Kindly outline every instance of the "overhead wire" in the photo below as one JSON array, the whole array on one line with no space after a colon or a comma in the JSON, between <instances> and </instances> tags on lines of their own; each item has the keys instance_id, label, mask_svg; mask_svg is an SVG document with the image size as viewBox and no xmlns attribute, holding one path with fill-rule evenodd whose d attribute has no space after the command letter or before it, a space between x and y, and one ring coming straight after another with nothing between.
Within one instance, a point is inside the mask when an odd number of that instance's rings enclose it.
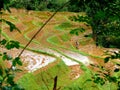
<instances>
[{"instance_id":1,"label":"overhead wire","mask_svg":"<svg viewBox=\"0 0 120 90\"><path fill-rule=\"evenodd\" d=\"M47 25L50 20L56 15L56 13L69 3L71 1L66 2L63 6L62 6L56 10L53 14L53 15L50 16L50 17L40 28L33 36L22 50L18 56L19 58L25 50L33 40L43 29L45 26L46 25Z\"/></svg>"}]
</instances>

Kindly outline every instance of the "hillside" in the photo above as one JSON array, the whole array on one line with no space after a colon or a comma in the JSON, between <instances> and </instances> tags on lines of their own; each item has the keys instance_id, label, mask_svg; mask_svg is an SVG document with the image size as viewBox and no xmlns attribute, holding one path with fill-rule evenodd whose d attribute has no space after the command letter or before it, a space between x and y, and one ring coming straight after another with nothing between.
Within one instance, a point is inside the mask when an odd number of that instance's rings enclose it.
<instances>
[{"instance_id":1,"label":"hillside","mask_svg":"<svg viewBox=\"0 0 120 90\"><path fill-rule=\"evenodd\" d=\"M52 19L35 38L22 55L21 58L23 62L23 66L18 68L23 68L23 72L16 74L20 77L15 79L21 84L24 88L25 86L25 90L52 90L55 76L58 76L58 88L60 88L63 90L71 90L66 87L72 88L69 86L74 82L76 87L77 85L78 87L78 83L81 78L83 74L88 74L89 70L90 64L97 64L104 65L103 60L104 56L105 58L104 52L108 50L118 50L114 48L110 49L96 46L95 43L91 37L85 37L83 36L92 34L91 27L83 23L79 23L75 22L69 20L69 16L76 15L76 14L85 15L85 13L81 12L82 13L64 12L58 12ZM37 31L43 24L53 13L54 12L40 11L28 11L20 9L18 10L14 9L11 9L12 13L10 14L6 12L4 12L3 18L4 18L14 23L21 31L21 33L20 33L16 31L12 32L12 33L8 31L9 27L5 24L3 25L2 38L7 38L5 39L11 40L11 39L19 41L21 44L21 48L18 50L15 49L7 52L14 57L18 55L22 49L28 42ZM81 27L85 27L85 32L81 32L78 36L70 34L71 29L77 28ZM87 71L84 73L82 69L80 69L80 66L84 66L82 67ZM98 89L92 88L88 90L96 90ZM85 76L82 77L84 78L83 83L85 80ZM106 65L107 67L111 65ZM89 78L88 76L86 79ZM22 83L25 82L27 83Z\"/></svg>"}]
</instances>

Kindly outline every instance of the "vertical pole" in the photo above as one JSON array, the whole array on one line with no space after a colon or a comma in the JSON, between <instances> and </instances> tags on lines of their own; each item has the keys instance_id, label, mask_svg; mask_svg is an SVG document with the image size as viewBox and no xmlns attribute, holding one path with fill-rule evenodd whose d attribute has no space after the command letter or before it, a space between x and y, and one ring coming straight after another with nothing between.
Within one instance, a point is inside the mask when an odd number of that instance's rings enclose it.
<instances>
[{"instance_id":1,"label":"vertical pole","mask_svg":"<svg viewBox=\"0 0 120 90\"><path fill-rule=\"evenodd\" d=\"M57 75L54 79L54 85L53 90L57 90Z\"/></svg>"}]
</instances>

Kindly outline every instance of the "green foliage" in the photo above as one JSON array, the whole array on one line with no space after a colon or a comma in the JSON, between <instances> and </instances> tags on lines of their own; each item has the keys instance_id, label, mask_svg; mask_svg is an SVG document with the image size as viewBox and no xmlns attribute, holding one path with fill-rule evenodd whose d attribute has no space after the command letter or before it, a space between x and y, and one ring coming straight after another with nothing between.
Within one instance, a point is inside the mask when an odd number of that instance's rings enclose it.
<instances>
[{"instance_id":1,"label":"green foliage","mask_svg":"<svg viewBox=\"0 0 120 90\"><path fill-rule=\"evenodd\" d=\"M70 34L74 34L78 36L79 34L79 32L85 32L85 29L80 27L81 28L76 28L71 30L70 33Z\"/></svg>"},{"instance_id":2,"label":"green foliage","mask_svg":"<svg viewBox=\"0 0 120 90\"><path fill-rule=\"evenodd\" d=\"M84 72L84 74L83 74L77 79L72 83L69 85L63 88L63 90L104 90L102 89L107 90L109 89L114 90L119 90L120 88L120 64L117 63L119 63L118 61L116 62L111 62L112 60L115 61L115 60L112 59L120 59L119 54L120 56L120 52L112 52L111 54L111 52L107 54L110 58L111 57L109 61L110 62L114 64L112 65L116 65L115 66L113 69L113 71L111 68L107 68L107 67L101 65L97 65L91 64L92 67L96 69L97 70L92 71L94 70L88 71L82 66L81 67ZM108 62L104 63L107 64Z\"/></svg>"},{"instance_id":3,"label":"green foliage","mask_svg":"<svg viewBox=\"0 0 120 90\"><path fill-rule=\"evenodd\" d=\"M3 9L8 11L11 12L9 8L9 6L10 0L0 0L0 10Z\"/></svg>"},{"instance_id":4,"label":"green foliage","mask_svg":"<svg viewBox=\"0 0 120 90\"><path fill-rule=\"evenodd\" d=\"M6 41L8 40L4 39L1 41L0 42L1 45L4 45L8 42Z\"/></svg>"},{"instance_id":5,"label":"green foliage","mask_svg":"<svg viewBox=\"0 0 120 90\"><path fill-rule=\"evenodd\" d=\"M53 11L55 11L57 8L61 6L69 0L49 0L48 5L47 6L48 10ZM63 7L62 12L63 10L66 11L67 9L67 7Z\"/></svg>"},{"instance_id":6,"label":"green foliage","mask_svg":"<svg viewBox=\"0 0 120 90\"><path fill-rule=\"evenodd\" d=\"M12 60L12 57L6 54L8 53L4 52L2 58L4 60Z\"/></svg>"},{"instance_id":7,"label":"green foliage","mask_svg":"<svg viewBox=\"0 0 120 90\"><path fill-rule=\"evenodd\" d=\"M24 90L22 87L15 83L17 82L14 81L15 75L15 74L17 71L21 71L15 66L20 65L22 65L22 63L19 57L14 58L7 54L6 52L2 51L0 55L0 90ZM11 49L15 48L19 49L20 45L18 44L21 44L17 41L11 40L2 39L1 41L0 39L0 44L1 48L3 48L7 50L11 50ZM11 33L14 29L15 29L20 32L20 30L11 22L4 19L0 18L0 22L4 22L9 25ZM3 7L3 9L9 11L10 13L9 6L9 0L3 0L2 4L4 5L0 7L0 11ZM11 66L7 65L7 62L12 65L9 65Z\"/></svg>"},{"instance_id":8,"label":"green foliage","mask_svg":"<svg viewBox=\"0 0 120 90\"><path fill-rule=\"evenodd\" d=\"M68 18L72 21L79 22L83 22L89 25L91 22L90 18L87 16L78 15L76 16L71 16Z\"/></svg>"},{"instance_id":9,"label":"green foliage","mask_svg":"<svg viewBox=\"0 0 120 90\"><path fill-rule=\"evenodd\" d=\"M0 83L0 89L3 90L23 90L22 86L21 88L18 84L16 84L14 80L15 76L15 74L17 71L21 71L19 69L15 68L16 66L18 64L18 65L22 65L22 63L20 59L18 60L16 57L15 59L10 56L6 53L3 53L1 60L0 58L1 63L0 67L1 65L0 74L0 81L1 85ZM12 64L11 67L4 66L4 64L7 65L3 62L5 61L10 62L15 63L13 62L17 63L17 64ZM18 88L19 87L19 89L14 89L17 88Z\"/></svg>"},{"instance_id":10,"label":"green foliage","mask_svg":"<svg viewBox=\"0 0 120 90\"><path fill-rule=\"evenodd\" d=\"M98 1L94 0L90 1L91 0L71 0L71 4L74 8L74 4L76 8L77 6L79 10L77 11L82 11L86 12L87 16L83 17L84 16L78 16L80 15L71 17L69 18L73 21L85 22L89 25L92 26L93 39L96 41L96 45L100 45L106 47L115 47L120 48L120 42L119 44L120 38L120 31L119 33L120 27L120 1L118 0L109 0L111 1L107 0Z\"/></svg>"},{"instance_id":11,"label":"green foliage","mask_svg":"<svg viewBox=\"0 0 120 90\"><path fill-rule=\"evenodd\" d=\"M0 22L4 22L9 25L11 33L13 30L16 30L20 32L20 30L11 22L4 19L0 19Z\"/></svg>"},{"instance_id":12,"label":"green foliage","mask_svg":"<svg viewBox=\"0 0 120 90\"><path fill-rule=\"evenodd\" d=\"M21 66L22 66L22 63L19 57L15 57L17 58L13 59L12 66L16 66L17 64Z\"/></svg>"},{"instance_id":13,"label":"green foliage","mask_svg":"<svg viewBox=\"0 0 120 90\"><path fill-rule=\"evenodd\" d=\"M23 90L21 87L14 82L15 74L18 70L21 71L19 69L15 68L17 69L12 69L18 65L16 64L21 65L22 65L22 63L19 57L14 58L9 55L5 52L2 54L1 53L0 60L1 64L0 67L1 65L0 72L0 81L1 85L0 83L0 89L5 90ZM8 41L4 39L0 41L1 46L4 46L4 48L7 48L5 49L10 50L14 48L19 48L19 42L13 41L6 42ZM9 67L6 66L5 68L6 63L3 63L6 61L10 63L11 63L13 64ZM15 89L18 88L20 89Z\"/></svg>"},{"instance_id":14,"label":"green foliage","mask_svg":"<svg viewBox=\"0 0 120 90\"><path fill-rule=\"evenodd\" d=\"M24 8L28 10L46 10L55 11L55 10L69 0L33 0L35 1L31 0L10 0L10 5L11 7L20 8ZM64 10L68 9L66 8L62 9Z\"/></svg>"},{"instance_id":15,"label":"green foliage","mask_svg":"<svg viewBox=\"0 0 120 90\"><path fill-rule=\"evenodd\" d=\"M19 49L20 45L21 44L17 41L11 40L9 41L5 39L4 39L0 41L1 46L2 46L9 50L15 48Z\"/></svg>"},{"instance_id":16,"label":"green foliage","mask_svg":"<svg viewBox=\"0 0 120 90\"><path fill-rule=\"evenodd\" d=\"M117 51L114 51L110 52L106 52L106 54L108 55L104 60L106 64L109 60L120 59L120 51L116 52Z\"/></svg>"},{"instance_id":17,"label":"green foliage","mask_svg":"<svg viewBox=\"0 0 120 90\"><path fill-rule=\"evenodd\" d=\"M106 63L108 62L110 57L106 57L104 60L105 64Z\"/></svg>"},{"instance_id":18,"label":"green foliage","mask_svg":"<svg viewBox=\"0 0 120 90\"><path fill-rule=\"evenodd\" d=\"M98 69L94 75L92 77L94 83L98 84L103 85L107 83L114 83L116 85L117 89L118 90L120 89L119 83L120 81L120 76L119 78L120 70L120 64L117 60L116 62L116 59L120 59L120 52L114 52L116 51L112 52L107 52L107 56L108 55L104 60L105 64L109 63L108 62L113 64L114 66L113 70L112 70L109 68L104 67L106 66L96 65L91 64L91 66Z\"/></svg>"}]
</instances>

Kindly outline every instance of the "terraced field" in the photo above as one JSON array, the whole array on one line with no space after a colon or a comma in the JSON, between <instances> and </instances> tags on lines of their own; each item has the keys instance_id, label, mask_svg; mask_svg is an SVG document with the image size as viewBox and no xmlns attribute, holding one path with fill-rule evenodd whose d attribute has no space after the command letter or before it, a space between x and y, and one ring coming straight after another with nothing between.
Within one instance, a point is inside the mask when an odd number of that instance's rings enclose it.
<instances>
[{"instance_id":1,"label":"terraced field","mask_svg":"<svg viewBox=\"0 0 120 90\"><path fill-rule=\"evenodd\" d=\"M18 82L23 85L26 89L27 90L46 90L49 88L48 90L51 90L53 85L54 77L57 76L59 77L58 83L59 81L58 87L62 88L62 89L71 83L78 78L79 78L81 72L80 67L81 64L85 69L89 70L90 69L86 68L91 63L102 63L101 60L102 55L104 50L106 50L95 46L93 41L90 37L85 39L84 35L92 33L91 32L91 28L83 23L79 23L73 22L69 20L69 16L75 15L78 13L68 12L58 12L52 19L43 29L35 38L27 48L27 50L23 53L21 57L24 64L22 67L25 71L25 75L23 73L19 75L21 77L19 81ZM13 22L21 31L21 33L17 32L18 31L10 32L9 33L9 28L8 26L4 24L2 28L3 28L2 34L3 38L9 39L13 39L19 41L21 44L21 49L8 52L9 53L14 56L18 55L23 47L27 44L32 37L37 31L44 23L53 13L52 12L29 11L21 10L11 9L12 13L11 14L7 13L4 13L3 18L4 18ZM79 36L69 34L70 30L78 27L83 27L87 30L84 33L80 33ZM36 86L32 87L30 86L33 86L29 83L31 82L35 83ZM84 15L84 13L80 13L78 14ZM26 81L26 84L23 84L24 81ZM33 73L26 73L28 72L35 72ZM77 46L76 43L80 43ZM29 81L28 78L32 78ZM95 48L96 52L94 50Z\"/></svg>"}]
</instances>

